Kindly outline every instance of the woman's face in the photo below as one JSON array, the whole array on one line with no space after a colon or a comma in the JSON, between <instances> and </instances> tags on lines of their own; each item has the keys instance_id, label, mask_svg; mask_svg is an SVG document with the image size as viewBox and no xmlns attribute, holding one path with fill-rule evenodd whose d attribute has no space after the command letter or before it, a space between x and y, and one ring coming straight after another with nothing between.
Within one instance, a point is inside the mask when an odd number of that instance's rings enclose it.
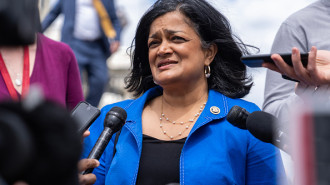
<instances>
[{"instance_id":1,"label":"woman's face","mask_svg":"<svg viewBox=\"0 0 330 185\"><path fill-rule=\"evenodd\" d=\"M150 32L148 41L149 53L149 63L155 82L162 86L176 84L187 85L191 83L198 84L199 82L206 83L204 72L204 66L210 64L213 59L215 54L214 49L202 49L200 39L193 27L189 23L189 19L177 11L167 13L162 16L155 19L150 28Z\"/></svg>"}]
</instances>

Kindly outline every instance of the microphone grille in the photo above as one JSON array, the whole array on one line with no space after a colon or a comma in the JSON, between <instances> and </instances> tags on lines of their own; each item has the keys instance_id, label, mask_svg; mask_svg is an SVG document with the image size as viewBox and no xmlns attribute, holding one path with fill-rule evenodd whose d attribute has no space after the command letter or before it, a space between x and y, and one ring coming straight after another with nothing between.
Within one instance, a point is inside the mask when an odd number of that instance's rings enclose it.
<instances>
[{"instance_id":1,"label":"microphone grille","mask_svg":"<svg viewBox=\"0 0 330 185\"><path fill-rule=\"evenodd\" d=\"M127 112L122 108L117 106L113 107L112 107L108 113L111 114L113 114L120 118L122 120L126 120L127 116Z\"/></svg>"},{"instance_id":2,"label":"microphone grille","mask_svg":"<svg viewBox=\"0 0 330 185\"><path fill-rule=\"evenodd\" d=\"M234 123L235 123L241 119L240 117L240 113L243 109L244 108L235 105L235 106L232 107L229 112L226 119L229 121L227 122Z\"/></svg>"},{"instance_id":3,"label":"microphone grille","mask_svg":"<svg viewBox=\"0 0 330 185\"><path fill-rule=\"evenodd\" d=\"M246 122L248 130L257 138L261 140L262 141L269 143L272 143L274 135L273 131L273 127L275 126L277 119L272 115L268 113L261 111L255 111L249 115Z\"/></svg>"},{"instance_id":4,"label":"microphone grille","mask_svg":"<svg viewBox=\"0 0 330 185\"><path fill-rule=\"evenodd\" d=\"M228 114L226 119L227 119L228 122L237 127L242 129L246 129L246 119L249 114L245 109L239 106L236 105L232 107Z\"/></svg>"}]
</instances>

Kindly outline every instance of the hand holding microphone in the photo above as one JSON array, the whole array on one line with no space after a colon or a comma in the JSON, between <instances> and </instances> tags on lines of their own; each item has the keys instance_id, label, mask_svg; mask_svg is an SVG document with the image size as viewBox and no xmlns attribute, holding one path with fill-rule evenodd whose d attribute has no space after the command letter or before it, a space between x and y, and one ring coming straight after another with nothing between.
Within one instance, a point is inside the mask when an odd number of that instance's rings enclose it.
<instances>
[{"instance_id":1,"label":"hand holding microphone","mask_svg":"<svg viewBox=\"0 0 330 185\"><path fill-rule=\"evenodd\" d=\"M102 132L93 148L88 157L88 159L96 159L98 160L101 156L109 142L113 134L121 129L125 122L127 117L127 114L125 110L119 107L114 107L110 109L110 110L106 115L104 121L104 129ZM95 168L90 168L81 173L86 174L91 173L94 169Z\"/></svg>"},{"instance_id":2,"label":"hand holding microphone","mask_svg":"<svg viewBox=\"0 0 330 185\"><path fill-rule=\"evenodd\" d=\"M78 166L78 171L81 172L85 171L86 170L91 168L95 168L99 166L99 161L95 159L83 159L79 161ZM91 185L95 183L96 182L96 178L95 174L90 173L88 174L79 174L79 185Z\"/></svg>"}]
</instances>

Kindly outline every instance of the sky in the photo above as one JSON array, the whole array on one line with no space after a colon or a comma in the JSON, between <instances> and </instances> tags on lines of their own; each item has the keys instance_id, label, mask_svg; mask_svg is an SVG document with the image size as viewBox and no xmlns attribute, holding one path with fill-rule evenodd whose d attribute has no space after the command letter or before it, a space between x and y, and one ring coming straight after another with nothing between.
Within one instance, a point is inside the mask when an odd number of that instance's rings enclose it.
<instances>
[{"instance_id":1,"label":"sky","mask_svg":"<svg viewBox=\"0 0 330 185\"><path fill-rule=\"evenodd\" d=\"M259 47L262 53L269 53L272 41L280 25L289 15L315 1L316 0L289 0L291 1L283 0L207 0L228 18L232 26L234 32L247 43ZM152 0L117 0L116 4L126 12L130 25L124 30L122 40L122 45L129 45L132 41L135 29L139 19L154 1Z\"/></svg>"}]
</instances>

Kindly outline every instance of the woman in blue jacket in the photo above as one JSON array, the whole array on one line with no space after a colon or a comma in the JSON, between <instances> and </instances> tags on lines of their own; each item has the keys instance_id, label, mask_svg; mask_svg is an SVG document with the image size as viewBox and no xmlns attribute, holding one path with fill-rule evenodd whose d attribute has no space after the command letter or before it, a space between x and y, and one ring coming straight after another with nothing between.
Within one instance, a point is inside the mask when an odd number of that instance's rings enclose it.
<instances>
[{"instance_id":1,"label":"woman in blue jacket","mask_svg":"<svg viewBox=\"0 0 330 185\"><path fill-rule=\"evenodd\" d=\"M136 99L105 106L102 110L101 116L96 120L90 128L91 135L85 139L85 145L84 158L88 155L103 129L103 121L107 112L115 105L124 108L127 113L127 119L116 144L114 135L100 159L100 166L93 171L97 178L96 184L144 184L142 185L177 183L190 185L195 184L277 184L277 175L284 176L282 161L276 161L281 158L279 151L270 144L264 143L252 136L248 131L237 128L226 121L226 115L232 106L237 105L251 112L260 110L255 104L239 99L249 93L252 83L250 79L246 78L246 68L240 59L242 53L247 52L246 47L240 40L231 33L230 25L224 16L204 0L158 0L142 17L138 26L132 48L132 69L126 80L126 84L129 91L134 93Z\"/></svg>"}]
</instances>

